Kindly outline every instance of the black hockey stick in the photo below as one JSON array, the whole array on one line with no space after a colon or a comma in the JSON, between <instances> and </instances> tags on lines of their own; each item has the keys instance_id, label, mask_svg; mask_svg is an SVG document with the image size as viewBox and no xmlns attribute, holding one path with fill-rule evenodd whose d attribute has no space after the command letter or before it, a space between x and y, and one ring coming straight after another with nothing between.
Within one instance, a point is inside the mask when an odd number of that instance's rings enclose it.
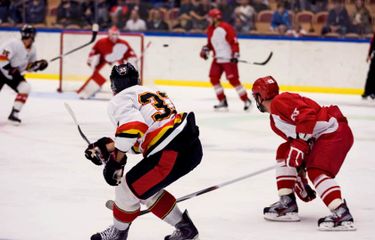
<instances>
[{"instance_id":1,"label":"black hockey stick","mask_svg":"<svg viewBox=\"0 0 375 240\"><path fill-rule=\"evenodd\" d=\"M72 118L78 129L80 136L81 134L82 139L86 141L88 145L89 143L90 145L90 142L81 129L79 124L73 111L69 104L65 102L64 105L66 109Z\"/></svg>"},{"instance_id":2,"label":"black hockey stick","mask_svg":"<svg viewBox=\"0 0 375 240\"><path fill-rule=\"evenodd\" d=\"M184 196L177 199L176 202L178 203L204 194L215 190L234 183L260 174L271 170L275 168L275 164L274 166L267 167L251 173L231 180L223 183L206 188L195 192ZM105 205L108 209L112 210L115 203L113 200L108 200ZM142 215L146 214L150 212L147 208L146 210L141 211L140 215Z\"/></svg>"},{"instance_id":3,"label":"black hockey stick","mask_svg":"<svg viewBox=\"0 0 375 240\"><path fill-rule=\"evenodd\" d=\"M84 44L69 51L49 60L49 62L52 62L72 53L85 47L89 45L94 42L97 36L99 29L99 25L97 24L93 24L92 29L92 36L91 40L87 43Z\"/></svg>"},{"instance_id":4,"label":"black hockey stick","mask_svg":"<svg viewBox=\"0 0 375 240\"><path fill-rule=\"evenodd\" d=\"M265 61L261 62L252 62L245 60L239 59L238 62L247 64L258 65L266 65L271 59L273 55L273 54L272 50L269 55ZM227 60L231 60L226 58L219 58L221 57L217 58L218 59Z\"/></svg>"}]
</instances>

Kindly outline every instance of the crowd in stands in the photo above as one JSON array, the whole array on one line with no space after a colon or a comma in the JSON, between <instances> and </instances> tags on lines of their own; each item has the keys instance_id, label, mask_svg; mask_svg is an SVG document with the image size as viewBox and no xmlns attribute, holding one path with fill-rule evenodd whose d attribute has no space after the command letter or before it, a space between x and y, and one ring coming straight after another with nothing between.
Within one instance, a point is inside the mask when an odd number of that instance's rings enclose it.
<instances>
[{"instance_id":1,"label":"crowd in stands","mask_svg":"<svg viewBox=\"0 0 375 240\"><path fill-rule=\"evenodd\" d=\"M148 1L132 0L4 0L0 0L0 26L15 26L22 23L36 24L40 27L66 28L73 29L89 29L93 23L98 23L103 31L113 25L125 31L147 31L204 32L208 25L207 14L210 9L217 8L221 10L223 20L232 24L239 34L274 34L298 36L304 35L317 36L321 35L334 36L357 36L361 37L370 35L373 31L373 17L372 13L375 9L375 0L210 0L152 0Z\"/></svg>"}]
</instances>

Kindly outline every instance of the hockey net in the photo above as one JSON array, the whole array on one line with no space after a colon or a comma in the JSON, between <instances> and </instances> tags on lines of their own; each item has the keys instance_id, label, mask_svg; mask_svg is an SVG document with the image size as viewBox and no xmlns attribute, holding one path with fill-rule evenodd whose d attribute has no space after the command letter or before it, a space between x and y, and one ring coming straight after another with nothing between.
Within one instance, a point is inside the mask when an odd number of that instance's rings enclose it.
<instances>
[{"instance_id":1,"label":"hockey net","mask_svg":"<svg viewBox=\"0 0 375 240\"><path fill-rule=\"evenodd\" d=\"M59 76L59 83L58 92L68 92L77 91L92 74L94 70L87 65L88 54L95 43L90 45L60 59ZM62 31L60 42L60 54L62 54L83 44L89 42L92 36L92 32L76 31ZM137 33L121 33L120 38L127 41L133 49L139 59L138 65L141 81L143 77L143 70L144 60L142 54L144 50L144 38L143 34ZM107 79L107 81L100 92L106 94L110 94L109 74L110 76L111 66L107 64L100 72L103 77ZM107 36L107 32L99 32L95 42L102 38Z\"/></svg>"}]
</instances>

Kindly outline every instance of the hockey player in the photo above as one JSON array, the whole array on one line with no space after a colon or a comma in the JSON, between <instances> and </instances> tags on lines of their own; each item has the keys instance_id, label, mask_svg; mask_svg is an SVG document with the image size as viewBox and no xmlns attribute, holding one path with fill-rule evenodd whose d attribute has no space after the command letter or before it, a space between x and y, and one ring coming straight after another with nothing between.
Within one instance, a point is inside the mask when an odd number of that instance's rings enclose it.
<instances>
[{"instance_id":1,"label":"hockey player","mask_svg":"<svg viewBox=\"0 0 375 240\"><path fill-rule=\"evenodd\" d=\"M318 105L315 101L297 94L287 92L279 94L279 88L277 82L270 76L256 79L252 88L253 95L259 110L270 114L271 127L274 132L287 141L278 147L276 157L278 165L276 173L277 186L280 200L269 207L264 208L264 217L269 220L276 221L299 221L298 210L295 193L304 201L309 201L315 198L315 192L307 185L306 173L313 184L318 194L332 214L318 220L318 229L325 231L346 231L355 230L352 216L347 206L346 201L342 199L340 187L334 179L344 161L347 154L353 143L353 135L346 119L336 105L327 107Z\"/></svg>"},{"instance_id":2,"label":"hockey player","mask_svg":"<svg viewBox=\"0 0 375 240\"><path fill-rule=\"evenodd\" d=\"M192 170L200 163L203 153L199 137L199 130L195 123L194 113L178 113L170 99L163 93L139 85L139 75L136 69L129 63L113 66L110 77L112 90L115 95L109 103L108 112L109 116L116 128L115 139L104 137L89 145L85 152L87 158L97 164L105 163L104 177L108 184L115 186L115 204L113 208L114 225L103 231L92 236L91 240L126 240L130 226L140 213L140 204L146 205L150 211L158 217L176 228L174 233L165 237L166 240L192 240L198 238L198 231L192 222L186 210L183 214L177 206L175 197L168 192L164 188ZM123 173L127 158L126 153L142 153L144 158L123 177Z\"/></svg>"},{"instance_id":3,"label":"hockey player","mask_svg":"<svg viewBox=\"0 0 375 240\"><path fill-rule=\"evenodd\" d=\"M207 30L208 41L207 45L203 46L200 53L200 57L207 61L209 56L209 52L213 51L214 56L209 73L210 81L214 88L219 103L213 107L216 109L227 109L228 105L224 90L220 82L221 75L224 71L229 82L236 90L240 98L244 103L244 111L248 110L251 104L250 100L245 89L242 85L239 79L238 64L238 59L240 55L239 50L239 43L238 43L235 31L231 25L221 20L222 16L219 9L211 9L208 14L210 25Z\"/></svg>"},{"instance_id":4,"label":"hockey player","mask_svg":"<svg viewBox=\"0 0 375 240\"><path fill-rule=\"evenodd\" d=\"M97 41L90 52L87 63L90 67L94 69L93 74L89 78L77 91L78 94L81 99L85 99L89 98L93 96L99 91L106 81L106 79L100 74L100 70L107 64L111 65L124 63L128 61L129 62L136 66L137 60L136 55L131 47L128 42L124 40L119 38L120 33L117 27L115 25L109 29L108 33L108 37L103 38Z\"/></svg>"},{"instance_id":5,"label":"hockey player","mask_svg":"<svg viewBox=\"0 0 375 240\"><path fill-rule=\"evenodd\" d=\"M20 124L22 120L18 117L21 110L27 99L31 89L30 84L26 80L23 74L26 71L41 71L48 67L48 62L45 60L36 60L36 50L33 44L36 36L36 29L30 25L24 25L21 29L21 39L11 39L0 46L0 91L5 84L17 92L17 93L13 107L8 119L8 120L16 125Z\"/></svg>"}]
</instances>

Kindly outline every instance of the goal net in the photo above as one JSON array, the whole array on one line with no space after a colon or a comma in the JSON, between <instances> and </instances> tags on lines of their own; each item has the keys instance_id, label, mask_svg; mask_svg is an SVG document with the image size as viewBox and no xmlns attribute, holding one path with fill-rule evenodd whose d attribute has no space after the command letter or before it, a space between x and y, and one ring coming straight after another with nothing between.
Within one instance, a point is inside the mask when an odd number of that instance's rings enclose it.
<instances>
[{"instance_id":1,"label":"goal net","mask_svg":"<svg viewBox=\"0 0 375 240\"><path fill-rule=\"evenodd\" d=\"M59 77L59 84L58 91L63 92L77 91L93 73L94 69L87 65L88 54L95 43L94 43L86 47L64 57L60 60ZM60 54L62 54L81 45L90 41L92 36L92 32L80 31L63 31L61 35ZM142 58L138 61L138 68L141 80L143 77L143 58L141 54L144 48L144 38L143 34L137 33L121 33L120 38L127 41L133 49L137 56ZM110 93L109 77L112 66L107 64L102 68L100 72L103 77L107 79L107 81L100 92L105 93ZM107 36L107 32L99 32L95 42L102 38Z\"/></svg>"}]
</instances>

